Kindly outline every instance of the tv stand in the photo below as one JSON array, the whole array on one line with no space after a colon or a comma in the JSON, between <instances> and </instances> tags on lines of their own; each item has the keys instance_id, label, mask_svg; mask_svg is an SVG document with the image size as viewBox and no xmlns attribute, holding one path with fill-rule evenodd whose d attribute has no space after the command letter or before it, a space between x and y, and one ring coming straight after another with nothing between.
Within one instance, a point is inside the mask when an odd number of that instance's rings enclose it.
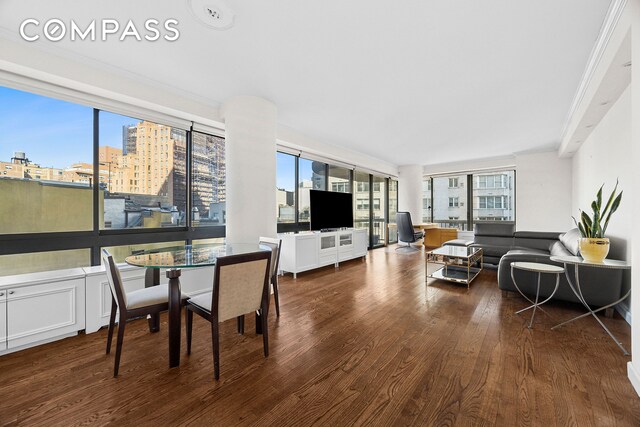
<instances>
[{"instance_id":1,"label":"tv stand","mask_svg":"<svg viewBox=\"0 0 640 427\"><path fill-rule=\"evenodd\" d=\"M307 232L294 234L290 233L279 234L278 236L282 241L280 260L280 272L285 273L292 273L295 279L298 273L333 264L337 268L340 262L366 256L368 244L368 229L347 229L323 232Z\"/></svg>"}]
</instances>

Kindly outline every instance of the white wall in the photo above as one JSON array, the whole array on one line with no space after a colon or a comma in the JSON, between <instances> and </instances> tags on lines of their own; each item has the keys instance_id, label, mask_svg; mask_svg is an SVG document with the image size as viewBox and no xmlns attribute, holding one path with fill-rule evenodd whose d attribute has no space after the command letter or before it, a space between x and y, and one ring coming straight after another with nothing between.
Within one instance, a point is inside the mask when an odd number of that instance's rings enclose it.
<instances>
[{"instance_id":1,"label":"white wall","mask_svg":"<svg viewBox=\"0 0 640 427\"><path fill-rule=\"evenodd\" d=\"M605 184L602 196L606 199L610 194L618 178L619 188L624 191L622 203L619 209L612 218L606 233L611 240L611 247L609 258L628 260L631 255L631 239L629 233L634 228L633 217L633 159L631 155L632 138L631 127L631 86L629 86L611 108L573 157L573 184L572 213L577 216L579 208L591 213L590 205L601 185ZM630 283L630 275L626 275L624 291L628 290ZM629 314L629 307L627 303L621 308L624 315Z\"/></svg>"},{"instance_id":2,"label":"white wall","mask_svg":"<svg viewBox=\"0 0 640 427\"><path fill-rule=\"evenodd\" d=\"M640 311L640 275L637 270L640 266L640 229L637 225L630 228L631 240L636 242L631 251L632 275L631 285L632 289L631 301L632 323L632 361L628 365L629 377L637 393L640 394L640 315L636 314ZM640 120L638 120L640 112L640 66L632 66L631 103L631 149L631 153L627 153L631 158L633 167L630 184L634 188L640 188L640 174L637 169L640 164ZM632 24L632 61L636 64L640 64L640 4L637 0L627 4ZM634 213L640 212L640 198L635 196L631 200L627 199L628 208Z\"/></svg>"},{"instance_id":3,"label":"white wall","mask_svg":"<svg viewBox=\"0 0 640 427\"><path fill-rule=\"evenodd\" d=\"M558 153L554 151L537 153L516 154L516 230L539 231L565 231L573 227L571 217L571 159L558 158Z\"/></svg>"},{"instance_id":4,"label":"white wall","mask_svg":"<svg viewBox=\"0 0 640 427\"><path fill-rule=\"evenodd\" d=\"M418 165L405 165L398 168L399 179L398 184L398 211L406 211L410 212L412 223L417 224L422 222L422 181L423 177L422 170L422 166Z\"/></svg>"},{"instance_id":5,"label":"white wall","mask_svg":"<svg viewBox=\"0 0 640 427\"><path fill-rule=\"evenodd\" d=\"M555 151L551 151L532 153L521 153L511 156L437 165L426 165L423 169L424 175L444 174L496 169L516 169L516 229L531 231L565 231L572 227L571 214L571 159L560 159Z\"/></svg>"}]
</instances>

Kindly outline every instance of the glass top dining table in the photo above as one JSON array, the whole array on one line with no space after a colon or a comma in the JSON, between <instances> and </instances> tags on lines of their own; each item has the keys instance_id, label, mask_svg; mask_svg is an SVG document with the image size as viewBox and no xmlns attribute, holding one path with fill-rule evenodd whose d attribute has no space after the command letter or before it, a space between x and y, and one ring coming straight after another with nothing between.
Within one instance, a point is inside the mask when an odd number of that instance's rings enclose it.
<instances>
[{"instance_id":1,"label":"glass top dining table","mask_svg":"<svg viewBox=\"0 0 640 427\"><path fill-rule=\"evenodd\" d=\"M187 245L158 248L124 258L129 265L147 268L147 272L151 272L153 286L159 284L159 269L166 269L166 276L169 280L168 287L169 367L179 366L180 362L181 321L180 316L182 298L179 279L181 274L181 269L212 266L216 264L217 259L222 257L266 251L271 251L270 247L265 245L244 243L229 243L225 244L205 245ZM159 324L154 327L159 328Z\"/></svg>"},{"instance_id":2,"label":"glass top dining table","mask_svg":"<svg viewBox=\"0 0 640 427\"><path fill-rule=\"evenodd\" d=\"M130 256L125 259L125 262L130 265L149 268L163 268L176 269L202 267L211 266L215 265L217 258L221 257L251 253L271 250L268 246L256 244L244 243L229 243L227 244L203 245L187 245L158 248L144 252L144 253Z\"/></svg>"}]
</instances>

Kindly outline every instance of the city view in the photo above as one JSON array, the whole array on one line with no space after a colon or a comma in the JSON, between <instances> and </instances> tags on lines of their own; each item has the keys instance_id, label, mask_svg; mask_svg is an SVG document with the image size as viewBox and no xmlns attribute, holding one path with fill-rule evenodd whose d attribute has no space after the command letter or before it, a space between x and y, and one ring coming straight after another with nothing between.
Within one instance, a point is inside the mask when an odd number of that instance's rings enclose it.
<instances>
[{"instance_id":1,"label":"city view","mask_svg":"<svg viewBox=\"0 0 640 427\"><path fill-rule=\"evenodd\" d=\"M469 209L471 209L471 216L474 222L494 221L515 221L515 203L514 199L515 175L513 170L479 173L471 175L471 199L469 199L468 178L466 174L426 178L423 182L423 222L433 222L447 228L455 228L463 231L468 229L469 225L468 219Z\"/></svg>"},{"instance_id":2,"label":"city view","mask_svg":"<svg viewBox=\"0 0 640 427\"><path fill-rule=\"evenodd\" d=\"M6 202L0 210L0 233L19 233L92 230L93 205L92 186L97 185L99 189L99 221L101 229L146 228L184 226L186 222L186 130L102 111L99 116L98 178L95 183L91 133L92 113L88 108L22 92L3 89L3 96L23 105L30 114L14 115L4 102L0 119L8 129L22 122L31 124L18 136L9 131L0 140L0 192ZM225 174L225 143L223 138L192 131L192 208L190 213L195 226L220 225L225 224ZM67 133L61 136L59 120L68 120ZM48 165L42 164L42 159L47 159Z\"/></svg>"}]
</instances>

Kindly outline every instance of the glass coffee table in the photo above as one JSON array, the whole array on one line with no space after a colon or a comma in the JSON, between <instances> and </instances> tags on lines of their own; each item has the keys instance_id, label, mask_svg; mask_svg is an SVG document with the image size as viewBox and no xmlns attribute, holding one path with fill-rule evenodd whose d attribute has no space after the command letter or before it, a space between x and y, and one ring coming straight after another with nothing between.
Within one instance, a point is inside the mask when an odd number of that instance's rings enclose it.
<instances>
[{"instance_id":1,"label":"glass coffee table","mask_svg":"<svg viewBox=\"0 0 640 427\"><path fill-rule=\"evenodd\" d=\"M426 278L430 278L464 284L469 288L470 284L483 269L483 252L482 248L451 246L445 246L426 252L426 259L425 272ZM443 266L429 275L429 263L441 264Z\"/></svg>"}]
</instances>

